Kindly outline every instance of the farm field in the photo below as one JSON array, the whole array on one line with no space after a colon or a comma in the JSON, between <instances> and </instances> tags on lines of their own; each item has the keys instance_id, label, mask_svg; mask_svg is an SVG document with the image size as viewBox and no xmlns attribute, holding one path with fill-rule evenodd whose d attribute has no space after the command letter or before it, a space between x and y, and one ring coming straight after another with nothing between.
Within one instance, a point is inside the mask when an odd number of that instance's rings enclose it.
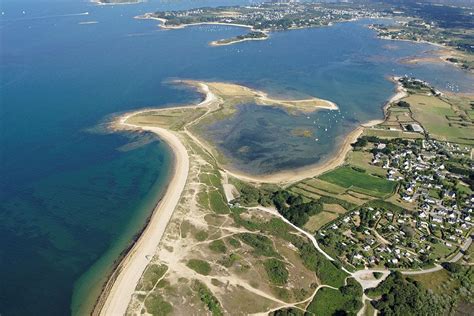
<instances>
[{"instance_id":1,"label":"farm field","mask_svg":"<svg viewBox=\"0 0 474 316\"><path fill-rule=\"evenodd\" d=\"M386 170L380 167L369 164L372 160L373 156L370 152L360 151L353 151L348 154L348 163L352 165L360 168L365 169L371 174L382 176L385 176L387 172Z\"/></svg>"},{"instance_id":2,"label":"farm field","mask_svg":"<svg viewBox=\"0 0 474 316\"><path fill-rule=\"evenodd\" d=\"M320 176L320 179L340 186L358 192L376 197L386 197L390 195L394 192L396 186L395 182L390 181L377 177L371 175L367 173L356 170L349 166L343 166Z\"/></svg>"},{"instance_id":3,"label":"farm field","mask_svg":"<svg viewBox=\"0 0 474 316\"><path fill-rule=\"evenodd\" d=\"M450 104L439 98L434 98L430 96L416 94L408 97L404 100L409 103L415 119L420 122L431 136L440 140L454 142L464 144L474 144L474 137L471 136L474 134L474 128L472 123L470 120L466 120L468 116L460 116L459 113L455 112Z\"/></svg>"},{"instance_id":4,"label":"farm field","mask_svg":"<svg viewBox=\"0 0 474 316\"><path fill-rule=\"evenodd\" d=\"M387 139L397 138L416 139L423 138L423 135L422 135L418 133L409 132L405 132L401 130L394 130L375 128L367 128L366 130L365 128L363 135L366 136L374 136L382 138L389 138Z\"/></svg>"},{"instance_id":5,"label":"farm field","mask_svg":"<svg viewBox=\"0 0 474 316\"><path fill-rule=\"evenodd\" d=\"M318 200L322 198L325 199L324 204L338 205L346 210L351 208L354 206L363 204L374 198L373 196L358 192L351 191L351 189L346 188L318 179L310 178L296 184L289 189L292 193L301 194L305 199L312 200ZM334 210L334 206L330 211L326 205L325 210L330 212L341 213L340 210Z\"/></svg>"},{"instance_id":6,"label":"farm field","mask_svg":"<svg viewBox=\"0 0 474 316\"><path fill-rule=\"evenodd\" d=\"M305 224L304 228L310 232L314 233L315 232L320 228L326 224L334 220L339 217L340 214L325 211L315 215L311 216L307 223Z\"/></svg>"}]
</instances>

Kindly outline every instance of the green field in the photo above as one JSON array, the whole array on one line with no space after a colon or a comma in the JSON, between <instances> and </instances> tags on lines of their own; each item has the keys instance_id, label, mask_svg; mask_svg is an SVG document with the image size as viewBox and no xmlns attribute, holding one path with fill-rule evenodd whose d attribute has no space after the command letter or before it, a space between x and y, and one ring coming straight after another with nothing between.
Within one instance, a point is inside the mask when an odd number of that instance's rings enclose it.
<instances>
[{"instance_id":1,"label":"green field","mask_svg":"<svg viewBox=\"0 0 474 316\"><path fill-rule=\"evenodd\" d=\"M387 174L387 170L386 170L381 167L370 164L372 160L373 156L373 154L369 152L359 151L353 151L348 154L348 163L357 167L365 169L371 174L382 176L384 176Z\"/></svg>"},{"instance_id":2,"label":"green field","mask_svg":"<svg viewBox=\"0 0 474 316\"><path fill-rule=\"evenodd\" d=\"M343 166L320 176L320 179L340 186L358 192L376 197L385 197L393 193L396 186L396 182L390 181L362 172L356 170L348 166Z\"/></svg>"},{"instance_id":3,"label":"green field","mask_svg":"<svg viewBox=\"0 0 474 316\"><path fill-rule=\"evenodd\" d=\"M450 104L438 98L429 96L416 94L404 99L409 103L415 119L420 122L425 129L434 137L441 140L469 144L474 144L474 128L466 121L457 114L452 108ZM467 125L464 127L458 124L452 124L453 118L457 117Z\"/></svg>"},{"instance_id":4,"label":"green field","mask_svg":"<svg viewBox=\"0 0 474 316\"><path fill-rule=\"evenodd\" d=\"M453 290L453 288L459 286L458 281L451 278L448 272L444 269L438 271L430 273L420 274L416 275L412 275L409 277L419 282L428 289L429 289L436 293L441 293Z\"/></svg>"},{"instance_id":5,"label":"green field","mask_svg":"<svg viewBox=\"0 0 474 316\"><path fill-rule=\"evenodd\" d=\"M339 215L334 213L328 212L321 212L321 213L311 216L307 223L305 224L304 228L309 231L311 232L315 232L320 228L326 224L336 219Z\"/></svg>"},{"instance_id":6,"label":"green field","mask_svg":"<svg viewBox=\"0 0 474 316\"><path fill-rule=\"evenodd\" d=\"M392 130L376 128L366 128L364 131L363 135L366 136L374 136L382 138L405 138L410 139L423 138L423 134L408 132L404 132L400 130Z\"/></svg>"}]
</instances>

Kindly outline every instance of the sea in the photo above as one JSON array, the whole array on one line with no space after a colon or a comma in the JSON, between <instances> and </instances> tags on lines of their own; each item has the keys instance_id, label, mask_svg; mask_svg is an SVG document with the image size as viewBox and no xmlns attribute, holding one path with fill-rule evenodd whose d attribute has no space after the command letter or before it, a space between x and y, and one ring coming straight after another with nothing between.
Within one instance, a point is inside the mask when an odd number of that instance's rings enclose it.
<instances>
[{"instance_id":1,"label":"sea","mask_svg":"<svg viewBox=\"0 0 474 316\"><path fill-rule=\"evenodd\" d=\"M275 107L260 107L254 104L241 104L235 116L208 126L204 132L224 153L235 168L259 174L308 165L324 160L333 152L345 134L362 122L382 118L382 105L394 93L394 84L387 79L394 75L410 75L426 80L442 90L468 92L474 88L473 76L445 63L406 64L401 61L406 57L432 55L435 47L430 45L377 39L374 32L365 26L373 21L365 20L337 24L330 27L274 32L268 41L254 41L219 47L207 46L210 41L246 33L243 28L224 26L199 26L170 31L158 29L157 21L133 19L137 15L157 10L172 10L206 6L252 4L241 0L152 0L134 5L99 6L84 0L2 0L0 6L0 315L84 315L89 312L110 272L122 253L133 243L166 188L172 167L172 156L167 145L152 135L109 131L108 123L121 113L148 107L162 107L198 102L203 98L197 92L172 83L173 78L233 82L268 92L273 97L290 98L318 97L337 102L341 111L319 111L308 114L294 114ZM300 129L311 130L311 137L300 137Z\"/></svg>"}]
</instances>

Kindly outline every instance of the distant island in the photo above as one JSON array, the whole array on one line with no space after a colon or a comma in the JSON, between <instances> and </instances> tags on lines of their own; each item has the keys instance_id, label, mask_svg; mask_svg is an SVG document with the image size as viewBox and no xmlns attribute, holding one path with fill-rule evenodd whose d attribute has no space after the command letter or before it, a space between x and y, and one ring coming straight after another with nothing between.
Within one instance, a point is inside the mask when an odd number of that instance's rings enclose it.
<instances>
[{"instance_id":1,"label":"distant island","mask_svg":"<svg viewBox=\"0 0 474 316\"><path fill-rule=\"evenodd\" d=\"M323 3L280 1L276 2L266 2L249 6L222 6L213 8L207 7L178 11L160 11L145 14L135 18L142 19L155 19L161 22L160 27L164 29L176 29L195 25L212 24L238 26L250 29L248 33L234 37L210 42L211 46L228 45L251 40L264 40L269 38L269 32L312 27L330 26L335 23L367 18L377 19L384 18L394 19L396 23L388 25L384 23L374 23L369 27L375 30L380 38L395 40L406 40L436 44L446 48L438 52L436 56L427 60L414 60L410 62L432 61L445 61L472 72L474 68L474 26L470 9L466 8L435 5L428 3L413 3L409 2L396 4L370 3Z\"/></svg>"},{"instance_id":2,"label":"distant island","mask_svg":"<svg viewBox=\"0 0 474 316\"><path fill-rule=\"evenodd\" d=\"M193 25L210 24L230 25L250 28L249 33L228 39L223 39L211 42L212 46L226 45L249 40L263 40L268 38L268 33L272 31L325 26L329 26L334 23L354 20L362 18L378 18L385 17L386 13L363 5L349 4L330 4L303 2L267 2L250 6L224 6L213 8L208 7L181 11L160 11L139 16L138 19L155 19L161 22L161 27L165 29L175 29Z\"/></svg>"},{"instance_id":3,"label":"distant island","mask_svg":"<svg viewBox=\"0 0 474 316\"><path fill-rule=\"evenodd\" d=\"M124 4L135 4L140 3L146 1L144 0L91 0L91 2L101 5L107 5Z\"/></svg>"}]
</instances>

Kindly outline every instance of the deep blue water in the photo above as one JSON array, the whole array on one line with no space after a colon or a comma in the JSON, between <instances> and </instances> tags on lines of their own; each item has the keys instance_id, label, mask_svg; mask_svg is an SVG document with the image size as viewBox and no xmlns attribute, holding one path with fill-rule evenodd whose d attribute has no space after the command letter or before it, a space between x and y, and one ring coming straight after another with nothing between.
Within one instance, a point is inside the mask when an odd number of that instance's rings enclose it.
<instances>
[{"instance_id":1,"label":"deep blue water","mask_svg":"<svg viewBox=\"0 0 474 316\"><path fill-rule=\"evenodd\" d=\"M414 74L443 88L452 83L464 91L473 87L473 78L445 64L408 66L396 62L400 58L430 50L431 46L400 42L389 42L375 39L373 32L363 27L364 22L340 24L330 28L274 33L269 41L258 41L216 48L207 46L207 42L244 33L240 28L205 26L173 31L159 31L153 21L134 20L132 16L157 9L172 9L206 5L233 4L240 1L187 1L165 2L154 1L132 6L95 6L85 1L67 0L3 0L1 4L0 35L0 315L63 315L89 304L113 262L143 225L166 184L171 158L166 145L149 135L140 137L119 133L104 133L100 127L112 114L148 106L163 106L198 101L199 95L165 83L172 78L183 78L232 81L265 90L276 96L316 96L337 102L350 124L382 116L380 107L393 91L393 85L385 78L390 75ZM301 161L300 156L287 162L286 167ZM80 25L85 21L98 21L98 24ZM331 151L330 145L319 151ZM89 15L70 15L85 12Z\"/></svg>"}]
</instances>

